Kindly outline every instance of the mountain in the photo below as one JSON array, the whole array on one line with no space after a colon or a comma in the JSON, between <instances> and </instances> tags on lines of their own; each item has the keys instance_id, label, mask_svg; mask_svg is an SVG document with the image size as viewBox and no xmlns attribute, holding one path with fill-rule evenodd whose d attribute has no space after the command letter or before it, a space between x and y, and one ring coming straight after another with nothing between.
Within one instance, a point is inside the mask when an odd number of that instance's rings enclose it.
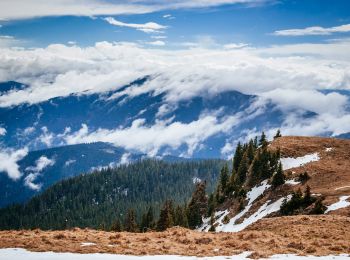
<instances>
[{"instance_id":1,"label":"mountain","mask_svg":"<svg viewBox=\"0 0 350 260\"><path fill-rule=\"evenodd\" d=\"M110 130L130 128L136 120L142 120L142 126L146 128L163 121L165 125L170 122L175 122L186 124L197 121L206 116L214 114L219 119L218 123L240 112L247 117L243 120L232 118L230 124L234 124L233 119L237 121L234 127L226 130L227 126L223 126L211 134L196 146L191 156L195 158L214 158L221 157L221 150L228 138L239 138L243 129L257 128L259 129L267 125L271 127L280 125L283 114L272 104L268 105L265 113L260 113L258 108L252 108L251 105L257 100L256 96L243 94L236 91L229 91L218 94L208 94L184 100L170 105L164 93L159 94L151 92L129 97L126 93L147 83L147 77L144 77L116 90L97 94L71 95L67 97L54 98L37 104L24 104L16 106L0 108L0 127L6 128L6 135L0 136L3 146L16 149L26 146L31 150L36 150L82 142L77 138L72 138L73 133L75 137L80 129L80 136L87 131L91 132L100 129ZM165 144L160 146L155 155L170 154L174 156L180 156L189 150L186 144L173 146L167 145L170 141L166 140ZM1 85L2 91L20 87L24 87L20 83L8 82ZM142 152L137 145L130 147L137 153ZM127 147L123 142L124 148L131 150ZM250 120L248 115L255 117ZM104 139L100 136L94 139Z\"/></svg>"},{"instance_id":2,"label":"mountain","mask_svg":"<svg viewBox=\"0 0 350 260\"><path fill-rule=\"evenodd\" d=\"M71 145L29 152L23 159L18 162L19 170L24 174L21 178L15 181L10 179L4 174L0 174L0 208L13 203L25 202L33 196L45 190L53 184L61 180L76 176L83 173L87 173L102 167L113 166L122 163L127 163L141 159L143 155L139 154L134 154L128 153L125 149L116 147L106 143L99 142L97 143Z\"/></svg>"},{"instance_id":3,"label":"mountain","mask_svg":"<svg viewBox=\"0 0 350 260\"><path fill-rule=\"evenodd\" d=\"M142 160L134 163L101 170L96 170L92 173L82 175L59 182L33 198L23 205L14 205L0 210L0 229L16 228L15 229L39 227L43 229L61 229L69 227L87 227L108 229L117 218L123 220L128 208L134 208L140 219L141 213L145 212L149 206L153 206L154 213L158 214L161 204L167 199L172 199L178 204L188 200L193 190L195 182L207 180L208 191L213 191L219 171L225 161L219 160L206 160L175 162L169 162L154 160Z\"/></svg>"},{"instance_id":4,"label":"mountain","mask_svg":"<svg viewBox=\"0 0 350 260\"><path fill-rule=\"evenodd\" d=\"M218 205L213 213L214 219L207 218L198 230L207 231L212 225L216 231L233 232L244 230L254 223L265 217L275 217L289 215L299 215L332 214L350 216L350 175L348 170L350 166L350 140L344 140L331 138L311 137L280 137L269 144L268 151L274 152L280 151L282 165L284 170L285 183L274 186L273 180L276 173L269 178L255 182L250 182L255 167L253 162L247 174L247 180L242 186L247 194L234 196L228 196Z\"/></svg>"}]
</instances>

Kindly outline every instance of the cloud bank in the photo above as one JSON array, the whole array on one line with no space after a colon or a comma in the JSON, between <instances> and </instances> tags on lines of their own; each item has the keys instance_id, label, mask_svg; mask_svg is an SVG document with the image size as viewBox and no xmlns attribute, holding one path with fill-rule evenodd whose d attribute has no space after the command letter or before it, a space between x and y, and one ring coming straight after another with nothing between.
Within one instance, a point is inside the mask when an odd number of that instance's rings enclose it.
<instances>
[{"instance_id":1,"label":"cloud bank","mask_svg":"<svg viewBox=\"0 0 350 260\"><path fill-rule=\"evenodd\" d=\"M318 35L330 35L334 33L343 33L350 32L350 24L347 24L343 25L326 28L318 26L309 27L302 29L297 29L279 30L274 32L274 35L281 36L297 36Z\"/></svg>"},{"instance_id":2,"label":"cloud bank","mask_svg":"<svg viewBox=\"0 0 350 260\"><path fill-rule=\"evenodd\" d=\"M0 3L0 19L6 20L23 19L28 19L36 17L59 16L69 15L76 16L87 16L110 15L137 14L151 13L153 12L172 9L191 8L199 8L223 5L224 4L246 4L250 6L259 5L269 1L267 0L193 0L178 0L172 1L150 0L140 0L136 1L132 0L109 1L99 0L57 0L53 1L33 0L2 0Z\"/></svg>"},{"instance_id":3,"label":"cloud bank","mask_svg":"<svg viewBox=\"0 0 350 260\"><path fill-rule=\"evenodd\" d=\"M228 91L234 90L247 94L253 94L259 97L252 106L261 113L267 103L271 102L288 115L283 119L282 126L283 134L312 135L326 134L335 135L350 131L349 101L348 96L336 90L350 90L350 40L313 44L309 43L303 44L281 45L259 48L243 44L218 45L214 48L196 48L173 50L150 49L135 43L117 43L101 42L89 47L70 46L55 44L45 48L27 49L0 48L0 81L15 80L29 85L28 88L6 92L0 96L0 107L7 107L25 104L36 104L57 97L65 97L71 95L86 95L117 90L139 78L147 77L146 82L140 86L133 85L116 93L110 99L121 97L133 98L145 93L150 93L154 95L163 94L162 104L158 110L156 124L146 125L141 112L129 127L114 129L90 129L88 125L83 125L79 131L73 132L67 131L58 137L44 127L38 141L49 146L58 138L69 144L100 141L109 142L119 146L153 155L166 146L175 149L186 145L188 155L201 148L202 141L221 133L229 133L246 116L253 116L254 112L241 115L222 115L214 113L204 113L196 120L189 123L177 122L165 117L179 102L189 100L195 97L210 97ZM306 111L314 112L315 116L311 118L303 118ZM247 135L254 133L254 129L248 129ZM222 150L227 154L230 146Z\"/></svg>"}]
</instances>

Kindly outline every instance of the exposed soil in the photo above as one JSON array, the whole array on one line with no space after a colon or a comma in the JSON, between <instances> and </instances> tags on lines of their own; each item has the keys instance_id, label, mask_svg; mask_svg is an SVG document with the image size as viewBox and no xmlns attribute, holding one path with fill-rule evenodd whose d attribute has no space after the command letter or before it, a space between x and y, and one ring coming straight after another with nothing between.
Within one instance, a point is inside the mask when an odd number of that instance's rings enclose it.
<instances>
[{"instance_id":1,"label":"exposed soil","mask_svg":"<svg viewBox=\"0 0 350 260\"><path fill-rule=\"evenodd\" d=\"M86 229L76 229L61 231L24 230L20 231L0 231L0 248L10 248L17 247L35 251L73 252L78 253L107 253L141 255L190 255L199 256L232 255L238 254L244 251L250 251L254 252L251 257L256 258L285 253L305 255L324 255L345 253L350 255L350 218L344 216L325 215L321 216L301 216L270 218L261 220L239 233L203 233L180 228L172 228L164 232L151 232L142 234L121 232L122 233L108 232ZM82 246L82 243L95 243L87 246Z\"/></svg>"}]
</instances>

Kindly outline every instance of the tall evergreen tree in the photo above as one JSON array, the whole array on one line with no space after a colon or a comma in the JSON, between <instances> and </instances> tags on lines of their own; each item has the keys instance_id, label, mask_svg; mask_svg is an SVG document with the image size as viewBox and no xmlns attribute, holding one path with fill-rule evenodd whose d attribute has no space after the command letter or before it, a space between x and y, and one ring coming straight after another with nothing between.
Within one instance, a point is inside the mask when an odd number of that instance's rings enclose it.
<instances>
[{"instance_id":1,"label":"tall evergreen tree","mask_svg":"<svg viewBox=\"0 0 350 260\"><path fill-rule=\"evenodd\" d=\"M276 138L282 137L280 130L281 129L278 129L274 137L274 139L278 139Z\"/></svg>"},{"instance_id":2,"label":"tall evergreen tree","mask_svg":"<svg viewBox=\"0 0 350 260\"><path fill-rule=\"evenodd\" d=\"M117 232L121 232L123 230L122 227L121 223L118 217L113 224L112 223L111 230Z\"/></svg>"},{"instance_id":3,"label":"tall evergreen tree","mask_svg":"<svg viewBox=\"0 0 350 260\"><path fill-rule=\"evenodd\" d=\"M125 223L125 231L130 232L138 232L138 229L136 221L135 213L133 209L129 209L126 216Z\"/></svg>"},{"instance_id":4,"label":"tall evergreen tree","mask_svg":"<svg viewBox=\"0 0 350 260\"><path fill-rule=\"evenodd\" d=\"M237 172L243 156L243 148L240 142L238 142L234 156L233 161L233 168L235 172Z\"/></svg>"},{"instance_id":5,"label":"tall evergreen tree","mask_svg":"<svg viewBox=\"0 0 350 260\"><path fill-rule=\"evenodd\" d=\"M154 228L154 215L152 206L150 206L147 211L147 212L143 214L141 222L140 229L143 233L144 232L146 231Z\"/></svg>"},{"instance_id":6,"label":"tall evergreen tree","mask_svg":"<svg viewBox=\"0 0 350 260\"><path fill-rule=\"evenodd\" d=\"M248 170L249 168L248 157L246 152L243 156L237 172L236 185L243 185L246 179Z\"/></svg>"},{"instance_id":7,"label":"tall evergreen tree","mask_svg":"<svg viewBox=\"0 0 350 260\"><path fill-rule=\"evenodd\" d=\"M196 184L195 190L192 195L191 199L188 205L188 213L187 211L188 224L191 229L194 229L202 224L202 216L206 214L207 210L208 203L206 193L206 182L201 182Z\"/></svg>"},{"instance_id":8,"label":"tall evergreen tree","mask_svg":"<svg viewBox=\"0 0 350 260\"><path fill-rule=\"evenodd\" d=\"M173 204L171 200L167 200L164 204L160 212L160 215L157 224L157 231L163 231L173 226L174 225L174 221L173 219L174 215Z\"/></svg>"},{"instance_id":9,"label":"tall evergreen tree","mask_svg":"<svg viewBox=\"0 0 350 260\"><path fill-rule=\"evenodd\" d=\"M273 176L272 182L272 186L275 187L279 186L285 183L285 176L284 176L281 162L279 162L278 166L277 171Z\"/></svg>"},{"instance_id":10,"label":"tall evergreen tree","mask_svg":"<svg viewBox=\"0 0 350 260\"><path fill-rule=\"evenodd\" d=\"M222 195L224 196L226 192L226 189L228 184L229 176L229 172L227 164L225 164L221 170L220 177L220 186Z\"/></svg>"},{"instance_id":11,"label":"tall evergreen tree","mask_svg":"<svg viewBox=\"0 0 350 260\"><path fill-rule=\"evenodd\" d=\"M267 146L268 142L267 141L266 135L265 135L264 131L263 131L259 140L259 145L263 147L263 148Z\"/></svg>"}]
</instances>

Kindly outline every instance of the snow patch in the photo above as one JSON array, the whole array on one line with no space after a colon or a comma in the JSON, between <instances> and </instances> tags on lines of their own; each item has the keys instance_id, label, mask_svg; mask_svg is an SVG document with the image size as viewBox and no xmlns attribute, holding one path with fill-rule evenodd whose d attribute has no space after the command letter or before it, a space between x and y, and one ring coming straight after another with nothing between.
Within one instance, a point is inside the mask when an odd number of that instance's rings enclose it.
<instances>
[{"instance_id":1,"label":"snow patch","mask_svg":"<svg viewBox=\"0 0 350 260\"><path fill-rule=\"evenodd\" d=\"M327 207L327 211L326 209L325 213L329 213L328 212L343 208L350 206L350 202L347 201L348 198L350 198L350 196L342 196L340 197L338 202L334 203Z\"/></svg>"},{"instance_id":2,"label":"snow patch","mask_svg":"<svg viewBox=\"0 0 350 260\"><path fill-rule=\"evenodd\" d=\"M160 260L166 259L171 260L188 260L203 259L222 260L227 259L242 260L246 260L250 259L251 252L244 252L238 255L230 256L199 257L191 256L163 255L158 255L152 256L148 255L144 256L122 255L111 254L93 253L88 254L68 253L46 252L31 252L24 249L14 248L9 248L5 249L0 249L0 260L6 260L10 259L21 260L64 260L68 259L83 260L116 260L114 259L123 260L153 260L151 259ZM349 255L343 254L339 255L317 256L300 256L289 254L282 254L278 255L274 255L267 259L283 259L304 260L302 259L311 260L331 260L329 259L337 260L348 259Z\"/></svg>"},{"instance_id":3,"label":"snow patch","mask_svg":"<svg viewBox=\"0 0 350 260\"><path fill-rule=\"evenodd\" d=\"M82 247L91 246L97 245L95 244L97 243L87 242L82 242L81 245Z\"/></svg>"},{"instance_id":4,"label":"snow patch","mask_svg":"<svg viewBox=\"0 0 350 260\"><path fill-rule=\"evenodd\" d=\"M332 151L334 148L330 147L329 148L325 148L325 151L328 152Z\"/></svg>"},{"instance_id":5,"label":"snow patch","mask_svg":"<svg viewBox=\"0 0 350 260\"><path fill-rule=\"evenodd\" d=\"M201 181L201 179L197 177L193 177L192 180L193 184L200 183Z\"/></svg>"},{"instance_id":6,"label":"snow patch","mask_svg":"<svg viewBox=\"0 0 350 260\"><path fill-rule=\"evenodd\" d=\"M284 170L287 170L292 168L299 167L311 162L318 161L320 158L318 153L314 153L312 154L308 154L304 156L295 158L287 157L289 158L281 158L281 162Z\"/></svg>"},{"instance_id":7,"label":"snow patch","mask_svg":"<svg viewBox=\"0 0 350 260\"><path fill-rule=\"evenodd\" d=\"M292 185L296 185L300 184L300 182L293 179L285 181L285 184Z\"/></svg>"},{"instance_id":8,"label":"snow patch","mask_svg":"<svg viewBox=\"0 0 350 260\"><path fill-rule=\"evenodd\" d=\"M339 190L343 189L350 188L350 186L341 186L343 187L339 187L334 190Z\"/></svg>"},{"instance_id":9,"label":"snow patch","mask_svg":"<svg viewBox=\"0 0 350 260\"><path fill-rule=\"evenodd\" d=\"M225 224L222 223L223 220L225 216L229 214L229 210L217 212L215 213L215 217L216 217L220 214L222 214L216 222L218 224L216 227L216 231L231 232L233 232L231 230L235 225L236 227L235 222L242 217L248 212L252 205L255 200L260 196L268 189L272 186L268 184L268 180L264 180L259 186L256 186L251 189L247 194L248 204L242 211L232 218L230 219L229 223ZM203 220L204 224L199 230L208 231L210 227L209 222L210 222L210 218L208 218Z\"/></svg>"},{"instance_id":10,"label":"snow patch","mask_svg":"<svg viewBox=\"0 0 350 260\"><path fill-rule=\"evenodd\" d=\"M253 214L247 218L243 220L243 222L239 224L233 224L233 226L231 220L230 223L226 224L221 231L226 232L237 232L241 231L250 225L270 214L280 210L280 208L285 198L280 198L280 199L270 204L269 205L270 201L268 201L263 205ZM234 216L234 219L240 219L236 217L238 216L239 215L243 216L244 214L239 213L235 218ZM287 200L291 198L290 194L287 198ZM247 211L246 209L243 211Z\"/></svg>"}]
</instances>

